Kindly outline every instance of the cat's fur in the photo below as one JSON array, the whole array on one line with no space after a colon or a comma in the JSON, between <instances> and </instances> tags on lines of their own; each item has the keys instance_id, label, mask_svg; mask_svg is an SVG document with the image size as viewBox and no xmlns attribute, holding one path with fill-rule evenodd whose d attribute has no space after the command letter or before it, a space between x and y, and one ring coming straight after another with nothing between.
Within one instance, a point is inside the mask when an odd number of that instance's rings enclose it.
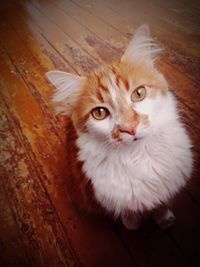
<instances>
[{"instance_id":1,"label":"cat's fur","mask_svg":"<svg viewBox=\"0 0 200 267\"><path fill-rule=\"evenodd\" d=\"M47 72L47 77L57 89L53 99L56 111L70 117L76 130L77 162L72 164L75 172L77 187L73 185L75 190L81 186L80 192L84 198L88 198L86 188L91 184L90 195L94 194L95 203L117 216L121 216L124 224L129 228L137 228L139 220L137 214L141 214L145 211L153 210L157 207L167 203L186 183L191 175L192 165L191 143L183 125L180 121L175 98L169 87L165 78L155 67L154 61L160 50L154 43L149 35L148 26L142 25L136 32L131 42L120 61L108 66L103 66L86 77L82 77L68 73L56 71ZM131 92L140 85L144 85L146 89L146 97L141 101L131 102ZM99 107L106 107L111 114L103 120L95 120L91 114L92 108ZM166 210L161 219L172 218L173 214Z\"/></svg>"}]
</instances>

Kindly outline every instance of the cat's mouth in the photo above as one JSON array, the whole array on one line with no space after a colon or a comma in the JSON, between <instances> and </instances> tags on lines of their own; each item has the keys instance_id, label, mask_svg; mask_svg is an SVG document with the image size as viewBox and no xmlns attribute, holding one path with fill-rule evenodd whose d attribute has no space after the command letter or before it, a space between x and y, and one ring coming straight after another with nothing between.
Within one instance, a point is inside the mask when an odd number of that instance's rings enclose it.
<instances>
[{"instance_id":1,"label":"cat's mouth","mask_svg":"<svg viewBox=\"0 0 200 267\"><path fill-rule=\"evenodd\" d=\"M134 136L133 139L134 143L136 141L139 141L145 137L143 136Z\"/></svg>"},{"instance_id":2,"label":"cat's mouth","mask_svg":"<svg viewBox=\"0 0 200 267\"><path fill-rule=\"evenodd\" d=\"M134 142L134 143L138 142L143 138L141 137L135 136L129 137L131 136L124 136L122 137L116 138L115 141L119 144L130 144Z\"/></svg>"}]
</instances>

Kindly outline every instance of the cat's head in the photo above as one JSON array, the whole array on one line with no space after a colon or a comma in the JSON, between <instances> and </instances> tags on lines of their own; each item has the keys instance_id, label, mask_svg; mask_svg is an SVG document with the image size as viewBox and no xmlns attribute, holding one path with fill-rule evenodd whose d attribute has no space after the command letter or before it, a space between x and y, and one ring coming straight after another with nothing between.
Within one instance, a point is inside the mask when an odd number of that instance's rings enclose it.
<instances>
[{"instance_id":1,"label":"cat's head","mask_svg":"<svg viewBox=\"0 0 200 267\"><path fill-rule=\"evenodd\" d=\"M86 77L83 77L65 72L55 71L51 71L47 73L47 77L52 84L57 88L53 98L54 105L57 113L64 114L72 119L74 125L79 135L82 133L86 133L94 138L111 142L124 143L129 143L146 136L150 133L150 129L154 129L157 125L161 126L167 112L168 85L164 77L156 68L154 64L155 59L160 50L149 36L149 30L147 25L141 25L138 29L121 59L117 62L113 64L104 66L94 71ZM162 113L164 107L164 117L159 114Z\"/></svg>"}]
</instances>

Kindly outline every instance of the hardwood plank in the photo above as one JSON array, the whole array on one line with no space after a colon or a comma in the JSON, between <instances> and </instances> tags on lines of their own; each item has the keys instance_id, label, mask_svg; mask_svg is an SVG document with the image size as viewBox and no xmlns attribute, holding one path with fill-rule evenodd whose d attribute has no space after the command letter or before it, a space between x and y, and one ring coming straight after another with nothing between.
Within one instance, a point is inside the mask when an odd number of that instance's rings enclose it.
<instances>
[{"instance_id":1,"label":"hardwood plank","mask_svg":"<svg viewBox=\"0 0 200 267\"><path fill-rule=\"evenodd\" d=\"M65 58L71 67L72 68L77 71L81 74L87 73L97 67L97 65L94 60L92 60L88 54L82 50L80 48L77 44L62 31L60 30L61 29L49 20L30 3L29 2L27 6L26 4L26 9L28 13L37 25L40 30L41 34L47 39L48 39L50 43L54 45L55 49Z\"/></svg>"},{"instance_id":2,"label":"hardwood plank","mask_svg":"<svg viewBox=\"0 0 200 267\"><path fill-rule=\"evenodd\" d=\"M78 42L77 40L84 40L85 43L85 28L74 20L73 20L66 14L61 10L56 7L58 6L52 5L51 1L48 2L48 5L41 2L40 3L33 1L32 0L32 5L42 14L47 18L47 21L50 20L64 33L78 45L81 49L87 53L89 57L93 58L95 62L99 63L101 62L102 64L102 61L100 57L94 53L92 47L89 47L89 49L85 49L85 44L83 43Z\"/></svg>"},{"instance_id":3,"label":"hardwood plank","mask_svg":"<svg viewBox=\"0 0 200 267\"><path fill-rule=\"evenodd\" d=\"M115 29L109 27L109 25L105 23L101 20L94 16L86 12L81 8L75 4L71 1L63 1L61 0L57 1L53 0L52 2L55 6L59 6L66 14L74 18L74 20L75 20L86 28L91 30L91 26L94 30L92 30L93 34L95 34L103 40L106 40L107 43L114 47L115 47L120 50L123 46L124 43L125 45L126 40L125 36L119 36L119 31ZM39 1L34 2L39 6L41 2ZM45 5L45 2L41 1L43 2L41 3Z\"/></svg>"},{"instance_id":4,"label":"hardwood plank","mask_svg":"<svg viewBox=\"0 0 200 267\"><path fill-rule=\"evenodd\" d=\"M153 14L157 16L153 24L150 25L151 33L161 42L161 46L165 48L165 61L170 64L176 67L180 72L186 72L186 75L190 75L190 78L195 77L198 82L199 72L199 58L200 53L198 48L197 52L197 57L186 56L180 53L179 49L173 46L174 39L169 38L171 47L163 38L159 38L162 32L159 27L160 22L164 17L169 15L165 13L165 9L163 9L164 15L158 11L154 10L156 6L147 1L139 1L144 4L142 5L151 5L151 8L153 8L154 12L149 12L149 7L145 6L145 9L148 10L147 17L152 18ZM129 21L127 16L122 16L111 9L108 6L111 1L105 1L105 3L96 2L93 0L84 0L82 1L78 0L74 0L75 3L84 9L87 13L92 14L105 22L112 27L119 30L123 35L128 37L132 37L134 29L140 24L144 23L144 22L148 23L148 20L143 21L141 15L144 13L136 8L133 12L131 19L134 20L135 16L134 11L139 18L140 18L139 22ZM190 40L193 35L190 29L196 29L195 31L199 30L198 23L194 21L193 25L189 26L187 22L184 28L185 30L189 29ZM181 21L176 33L176 38L179 39L179 31L180 25L183 27L182 25L185 20ZM197 32L196 35L197 37L193 43L198 43L200 39L199 32ZM168 33L169 34L174 31L173 26ZM173 21L178 17L174 16ZM162 28L167 28L163 26ZM184 41L182 45L184 45ZM179 53L176 52L179 51Z\"/></svg>"},{"instance_id":5,"label":"hardwood plank","mask_svg":"<svg viewBox=\"0 0 200 267\"><path fill-rule=\"evenodd\" d=\"M137 262L137 266L159 266L166 267L171 266L169 267L184 266L191 266L191 261L187 258L187 254L182 253L175 245L172 239L161 231L155 224L148 220L148 225L144 225L137 231L130 231L126 230L123 226L118 226L116 230L119 235L123 241L127 246L131 252L136 258Z\"/></svg>"},{"instance_id":6,"label":"hardwood plank","mask_svg":"<svg viewBox=\"0 0 200 267\"><path fill-rule=\"evenodd\" d=\"M60 122L53 112L51 112L52 108L50 98L52 94L52 89L46 82L45 75L39 75L39 73L45 73L47 69L44 69L40 63L37 58L37 53L34 57L28 49L20 39L16 33L12 29L8 27L8 24L3 22L0 17L1 24L0 26L3 39L0 41L4 47L9 47L9 55L12 61L15 66L12 70L14 74L20 73L21 77L26 80L28 85L29 91L36 100L40 106L41 110L40 112L44 113L48 118L51 125L49 131L54 131L61 139L61 134L62 130ZM18 53L19 47L21 47L21 54ZM29 125L33 123L30 120ZM12 42L14 38L15 42ZM16 69L16 64L18 66Z\"/></svg>"},{"instance_id":7,"label":"hardwood plank","mask_svg":"<svg viewBox=\"0 0 200 267\"><path fill-rule=\"evenodd\" d=\"M3 128L8 139L4 141L3 152L7 153L7 159L3 162L4 170L4 174L3 178L5 187L12 205L17 222L20 228L22 238L28 252L29 258L29 266L41 266L63 264L65 266L80 266L79 261L74 252L71 246L70 240L63 229L63 228L46 191L41 182L45 177L41 177L41 173L39 172L40 164L30 156L32 149L23 133L18 121L13 113L9 113L14 110L9 107L11 102L7 98L3 108L3 114L6 119L5 123L8 128ZM1 93L4 99L6 95L5 93L5 88L9 91L7 84L1 85ZM6 63L3 59L1 54L1 62L6 72ZM23 83L18 84L16 78L14 84L19 86L18 89L23 87ZM8 69L7 78L13 74ZM11 93L13 88L9 85ZM14 99L15 102L16 96L11 95ZM66 250L61 250L63 245ZM14 79L10 79L11 83ZM12 134L12 138L8 137ZM34 116L38 113L34 113Z\"/></svg>"},{"instance_id":8,"label":"hardwood plank","mask_svg":"<svg viewBox=\"0 0 200 267\"><path fill-rule=\"evenodd\" d=\"M176 217L176 225L165 232L165 236L163 233L155 224L148 221L148 224L144 226L136 232L132 231L133 232L128 231L121 226L118 226L117 231L121 238L136 258L138 266L161 266L199 266L200 262L199 254L200 252L199 242L200 238L199 226L200 222L200 213L199 206L196 205L183 190L172 203L171 207ZM157 255L155 258L155 250ZM145 254L145 257L141 256Z\"/></svg>"},{"instance_id":9,"label":"hardwood plank","mask_svg":"<svg viewBox=\"0 0 200 267\"><path fill-rule=\"evenodd\" d=\"M22 125L23 131L29 138L32 142L34 142L36 147L40 147L40 142L45 141L42 146L42 148L46 146L45 150L41 151L40 157L46 159L46 163L50 163L46 167L50 168L51 172L55 173L54 164L50 164L60 161L56 158L57 155L52 154L52 148L49 148L49 143L55 144L57 143L61 144L62 143L60 139L52 127L49 120L41 110L40 105L36 102L29 89L22 78L17 74L16 69L12 64L12 62L6 57L5 50L1 50L0 57L1 55L1 92L7 100L7 102L10 107L11 112L15 114L19 114L19 119ZM52 183L50 179L48 183ZM44 139L45 136L49 137Z\"/></svg>"},{"instance_id":10,"label":"hardwood plank","mask_svg":"<svg viewBox=\"0 0 200 267\"><path fill-rule=\"evenodd\" d=\"M200 182L199 175L200 177L199 173L200 159L199 153L197 153L196 167L196 170L195 170L191 180L188 185L188 187L187 185L189 195L194 202L200 207Z\"/></svg>"},{"instance_id":11,"label":"hardwood plank","mask_svg":"<svg viewBox=\"0 0 200 267\"><path fill-rule=\"evenodd\" d=\"M137 18L140 17L137 23L142 23L144 12L148 19L150 19L155 23L159 23L161 19L165 24L169 24L168 29L171 24L170 30L175 28L178 31L185 33L197 34L200 33L197 22L195 16L191 17L184 13L180 15L177 11L182 9L177 6L176 9L176 14L173 9L165 8L169 5L162 1L156 1L152 0L150 1L144 0L139 1L141 2L134 2L134 9L132 9L132 15L134 18L137 11L138 15ZM100 18L102 18L109 24L110 24L118 30L124 33L124 30L121 31L121 27L125 27L129 28L131 24L126 16L122 16L112 10L110 7L114 6L114 2L110 1L104 2L96 2L93 0L71 0L76 4L89 12L94 14ZM175 8L175 0L173 3L173 8ZM189 8L189 6L185 5L185 8ZM120 21L121 26L117 26ZM121 5L125 5L122 2ZM196 16L197 20L198 18L197 14ZM95 10L98 9L98 12ZM195 11L193 8L193 12ZM128 3L128 1L125 2Z\"/></svg>"},{"instance_id":12,"label":"hardwood plank","mask_svg":"<svg viewBox=\"0 0 200 267\"><path fill-rule=\"evenodd\" d=\"M185 17L197 23L199 20L199 7L198 9L199 2L198 0L196 1L193 0L189 2L187 0L179 1L175 1L171 0L166 2L157 0L153 0L152 2L160 6L165 9L167 9L176 14L181 14L185 19Z\"/></svg>"},{"instance_id":13,"label":"hardwood plank","mask_svg":"<svg viewBox=\"0 0 200 267\"><path fill-rule=\"evenodd\" d=\"M178 31L179 29L183 32L189 33L194 35L200 33L199 31L198 24L197 22L199 18L197 12L196 13L196 8L192 7L192 3L188 3L188 1L184 2L185 1L173 1L173 2L170 9L170 1L167 2L163 1L152 0L148 2L155 11L154 15L155 15L157 19L160 18L168 24L172 25L172 26L177 28ZM193 15L192 16L188 14L190 14L190 11Z\"/></svg>"},{"instance_id":14,"label":"hardwood plank","mask_svg":"<svg viewBox=\"0 0 200 267\"><path fill-rule=\"evenodd\" d=\"M176 226L168 230L169 234L174 238L183 251L188 257L192 266L199 266L200 262L199 254L200 252L199 242L200 238L200 233L199 229L200 221L200 213L199 206L195 205L191 200L188 195L184 193L178 195L173 204L173 209L176 215Z\"/></svg>"},{"instance_id":15,"label":"hardwood plank","mask_svg":"<svg viewBox=\"0 0 200 267\"><path fill-rule=\"evenodd\" d=\"M73 72L74 71L63 57L59 53L41 34L36 24L31 21L26 19L27 15L25 11L21 6L14 4L6 8L6 12L4 12L4 17L7 24L10 24L22 41L23 43L34 56L34 60L35 64L39 64L40 71L46 72L53 69L57 69L69 72ZM47 108L52 109L51 105L50 96L48 96L52 94L46 94L42 86L39 92L45 102ZM62 117L56 117L57 122L62 124L62 127L59 127L59 132L64 131L64 126L61 122L64 120ZM23 57L22 61L25 69L28 69L29 67ZM16 22L15 15L16 10L17 8L18 18ZM30 84L32 84L32 77L29 78ZM35 77L37 77L37 73L35 73ZM21 73L26 73L23 70ZM37 82L36 85L37 88Z\"/></svg>"},{"instance_id":16,"label":"hardwood plank","mask_svg":"<svg viewBox=\"0 0 200 267\"><path fill-rule=\"evenodd\" d=\"M126 17L119 14L115 12L107 6L106 7L106 3L101 2L97 1L96 2L92 0L84 0L83 2L81 1L73 1L77 6L83 9L89 14L96 17L104 22L115 30L120 32L126 36L128 36L132 35L135 28L135 25L130 25L126 19ZM54 0L55 5L60 6L61 9L61 4L57 3Z\"/></svg>"},{"instance_id":17,"label":"hardwood plank","mask_svg":"<svg viewBox=\"0 0 200 267\"><path fill-rule=\"evenodd\" d=\"M64 172L66 172L65 159L66 156L65 145L58 137L55 133L48 130L49 124L48 118L41 112L40 107L31 96L27 86L27 76L22 79L13 72L13 68L11 62L5 59L5 53L2 53L1 64L2 62L1 82L4 88L3 94L10 107L11 116L15 117L23 130L24 142L30 155L31 161L39 172L37 179L44 184L44 188L48 190L52 202L55 206L63 225L72 238L73 245L77 250L82 263L88 266L120 266L124 263L128 266L134 266L133 261L118 238L113 232L110 225L106 221L102 221L91 218L84 219L80 217L72 207L69 197L66 193L66 190L63 186L65 177ZM9 43L6 37L3 41L10 53L13 47ZM34 65L28 65L27 72L34 72ZM9 32L11 34L10 38L15 41L15 46L17 41L16 37L13 33ZM18 69L20 66L18 61L15 62ZM31 60L27 55L26 61ZM25 46L22 50L26 51ZM42 76L44 73L40 73Z\"/></svg>"},{"instance_id":18,"label":"hardwood plank","mask_svg":"<svg viewBox=\"0 0 200 267\"><path fill-rule=\"evenodd\" d=\"M116 48L99 39L99 38L67 14L61 9L54 5L53 4L54 2L49 1L47 6L45 3L32 1L33 5L50 20L54 22L58 27L74 41L75 41L80 48L84 51L95 61L97 65L104 63L109 63L115 59L118 54L118 52ZM98 44L98 46L89 45L89 41L93 41L91 40L96 40L96 44Z\"/></svg>"},{"instance_id":19,"label":"hardwood plank","mask_svg":"<svg viewBox=\"0 0 200 267\"><path fill-rule=\"evenodd\" d=\"M199 49L198 44L199 36L195 36L195 34L191 35L185 32L183 33L173 25L172 26L167 23L161 19L162 15L159 17L159 21L154 20L155 12L155 8L150 6L149 2L145 2L144 6L142 1L139 2L127 1L123 3L119 0L114 1L114 0L104 1L103 3L111 8L111 9L119 14L124 14L130 25L135 24L140 24L145 22L149 24L153 30L153 33L156 34L163 43L167 44L168 47L174 48L178 51L182 52L184 54L196 57L199 57Z\"/></svg>"},{"instance_id":20,"label":"hardwood plank","mask_svg":"<svg viewBox=\"0 0 200 267\"><path fill-rule=\"evenodd\" d=\"M17 33L17 35L24 39L24 43L26 43L26 45L37 57L37 59L40 64L44 69L49 70L47 69L52 69L54 66L51 60L48 56L46 56L43 50L47 47L49 48L50 46L44 38L36 31L35 26L30 20L27 20L27 14L25 11L19 4L17 5L11 0L6 1L7 5L4 7L3 12L0 12L3 19L6 24L11 25L12 29ZM16 14L16 11L18 15L18 19L16 21L14 14Z\"/></svg>"},{"instance_id":21,"label":"hardwood plank","mask_svg":"<svg viewBox=\"0 0 200 267\"><path fill-rule=\"evenodd\" d=\"M1 168L0 175L0 228L0 262L1 266L5 266L10 267L14 266L19 267L26 267L30 266L25 247L22 241L20 232L17 224L13 215L12 209L7 194L6 194L3 182L3 159L7 154L3 156L2 150L3 148L2 143L6 142L4 141L6 137L4 132L2 128L1 128L0 133L1 149L1 155L0 164ZM3 128L3 118L2 111L0 111L1 117L1 126ZM2 103L0 107L2 108Z\"/></svg>"}]
</instances>

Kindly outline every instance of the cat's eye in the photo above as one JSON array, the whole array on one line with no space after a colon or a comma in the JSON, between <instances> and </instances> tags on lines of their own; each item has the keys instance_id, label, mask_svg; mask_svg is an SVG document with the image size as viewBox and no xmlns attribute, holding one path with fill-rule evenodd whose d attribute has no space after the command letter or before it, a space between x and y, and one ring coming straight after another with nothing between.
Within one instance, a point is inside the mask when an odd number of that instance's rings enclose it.
<instances>
[{"instance_id":1,"label":"cat's eye","mask_svg":"<svg viewBox=\"0 0 200 267\"><path fill-rule=\"evenodd\" d=\"M140 101L144 99L146 95L146 90L145 86L141 86L137 87L132 93L131 96L131 100L134 102Z\"/></svg>"},{"instance_id":2,"label":"cat's eye","mask_svg":"<svg viewBox=\"0 0 200 267\"><path fill-rule=\"evenodd\" d=\"M91 112L92 116L97 120L102 120L104 119L110 114L107 108L103 107L98 107L94 108Z\"/></svg>"}]
</instances>

